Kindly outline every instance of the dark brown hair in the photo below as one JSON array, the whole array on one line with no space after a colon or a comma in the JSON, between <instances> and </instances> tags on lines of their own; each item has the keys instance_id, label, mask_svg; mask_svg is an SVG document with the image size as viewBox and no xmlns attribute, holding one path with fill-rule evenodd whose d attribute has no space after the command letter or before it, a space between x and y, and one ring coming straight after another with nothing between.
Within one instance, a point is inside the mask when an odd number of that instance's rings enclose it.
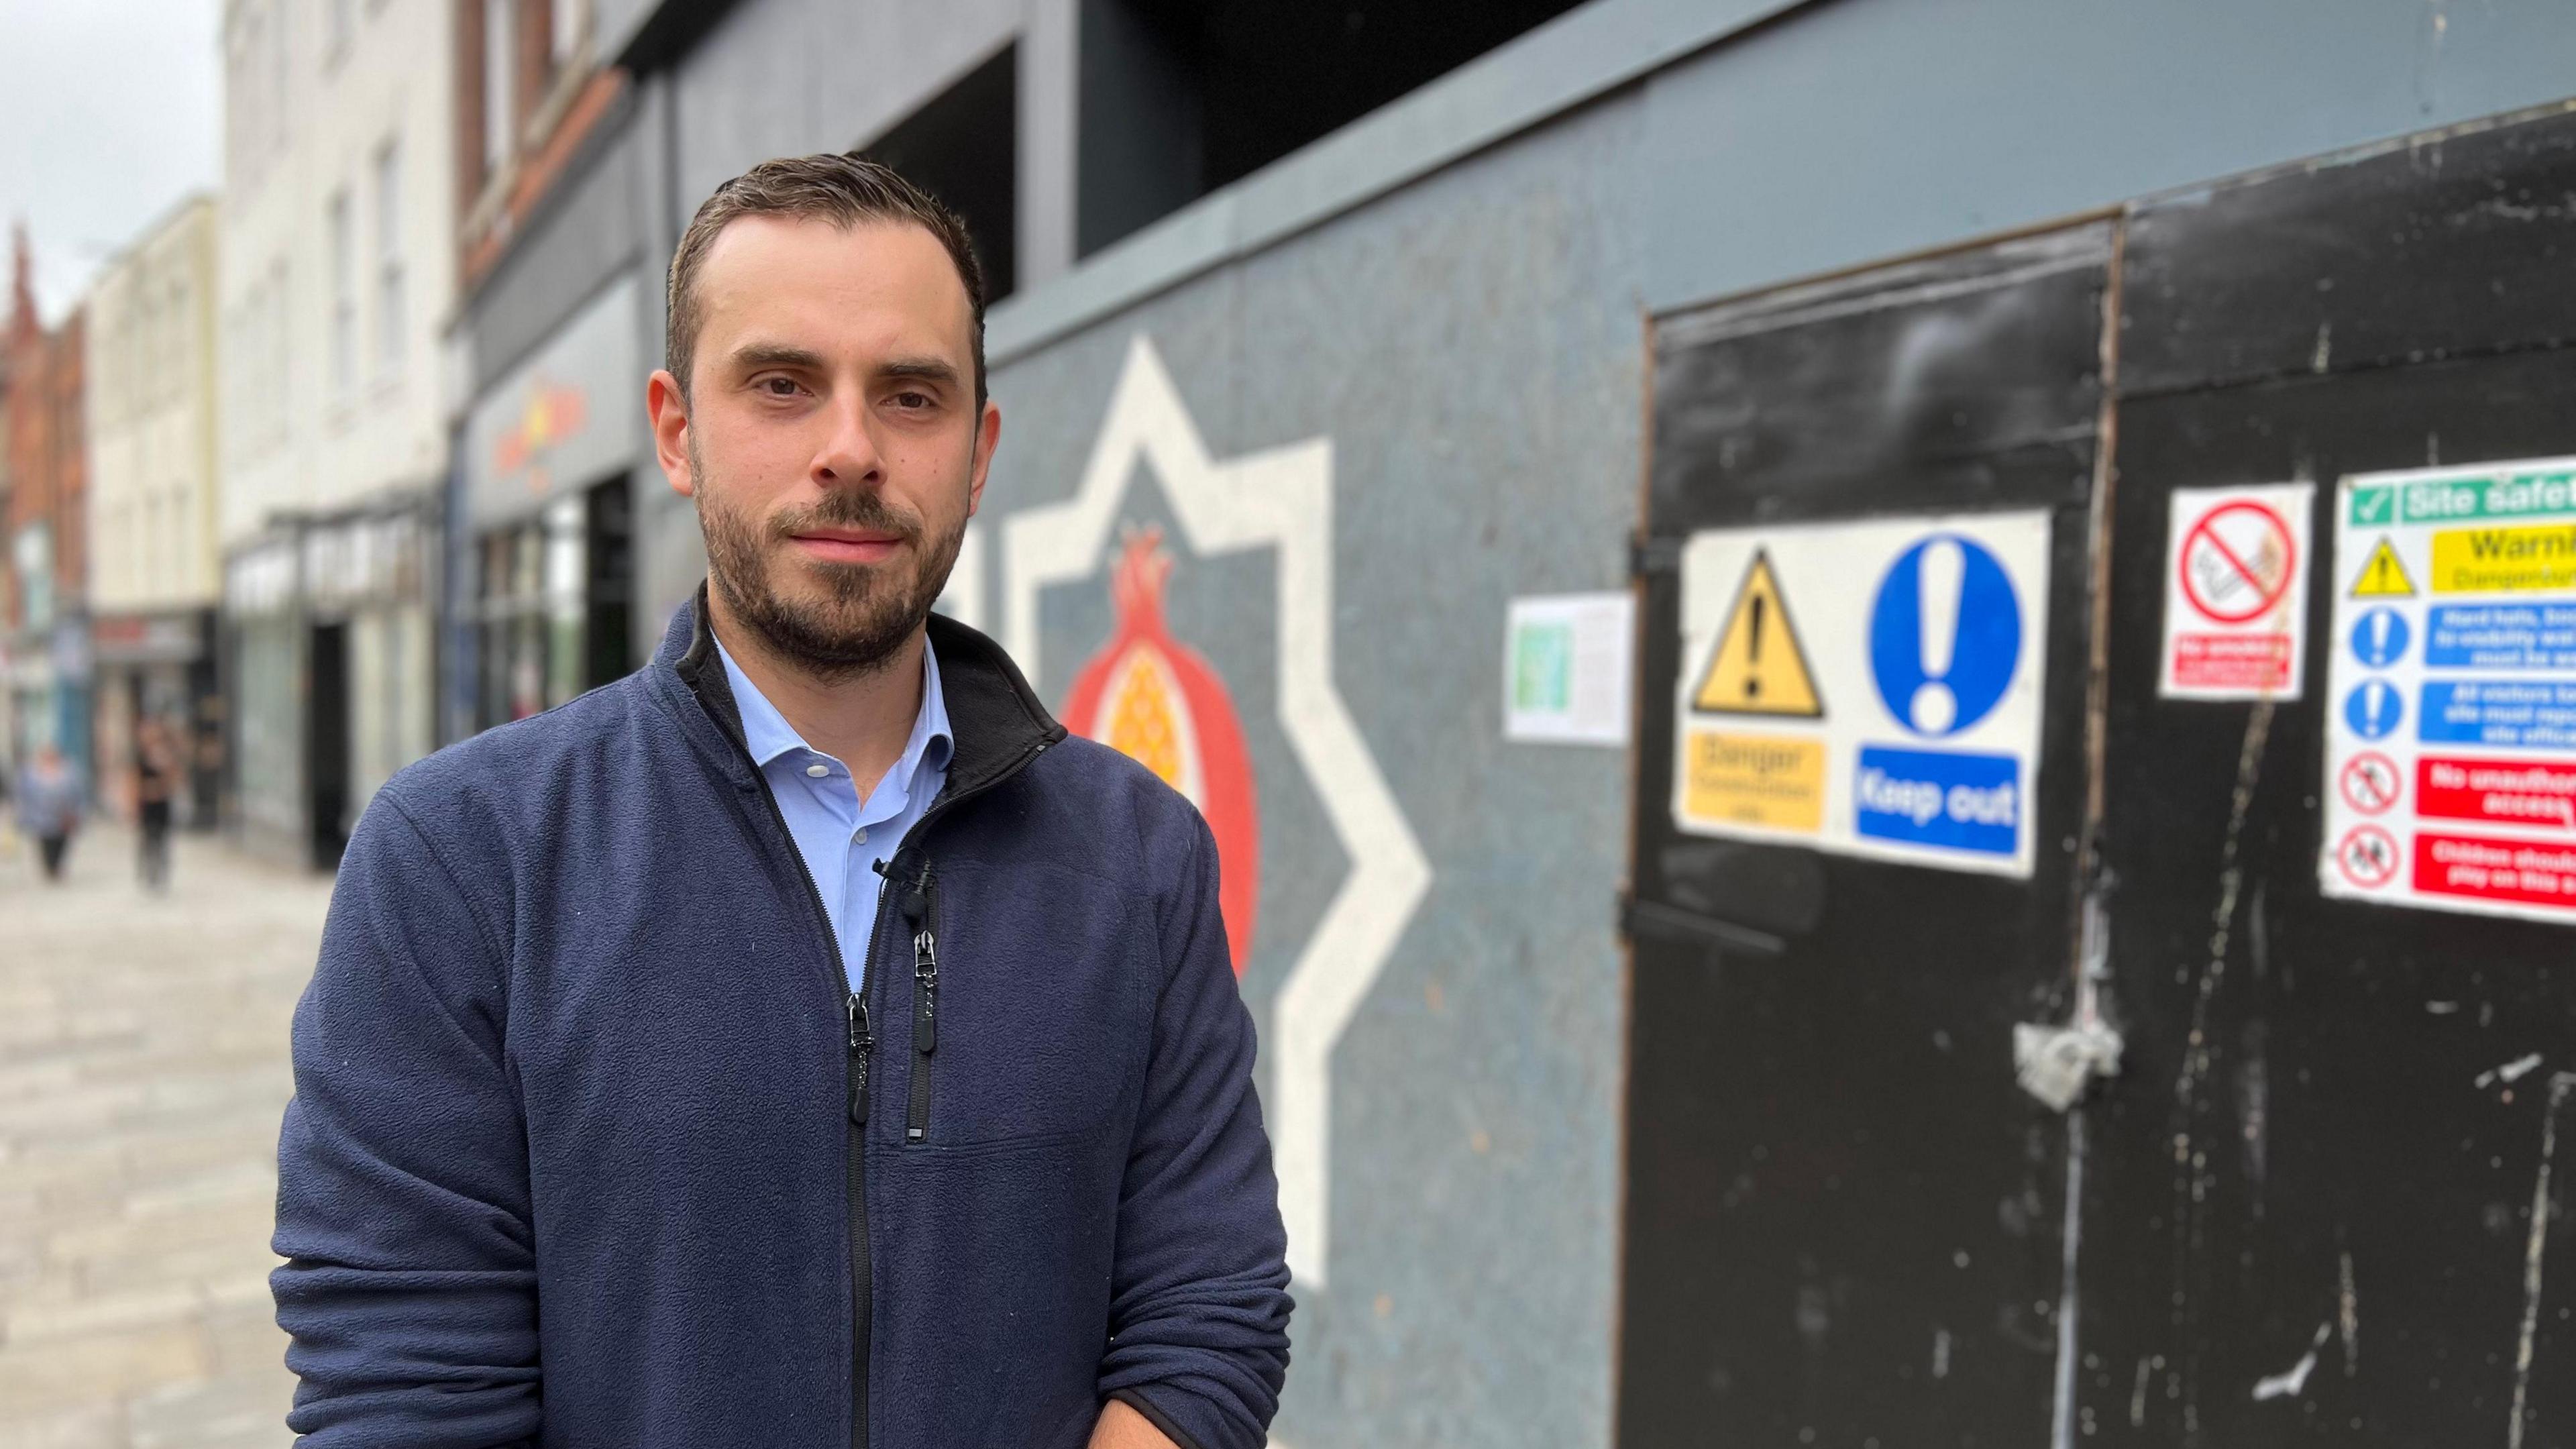
<instances>
[{"instance_id":1,"label":"dark brown hair","mask_svg":"<svg viewBox=\"0 0 2576 1449\"><path fill-rule=\"evenodd\" d=\"M915 224L929 231L948 251L966 291L971 310L971 344L976 405L979 413L986 398L984 342L985 284L964 221L946 205L887 166L852 154L821 154L768 160L718 187L698 209L675 250L668 277L665 365L687 397L692 357L701 323L695 292L697 276L718 235L731 222L751 215L825 220L846 228L873 221Z\"/></svg>"}]
</instances>

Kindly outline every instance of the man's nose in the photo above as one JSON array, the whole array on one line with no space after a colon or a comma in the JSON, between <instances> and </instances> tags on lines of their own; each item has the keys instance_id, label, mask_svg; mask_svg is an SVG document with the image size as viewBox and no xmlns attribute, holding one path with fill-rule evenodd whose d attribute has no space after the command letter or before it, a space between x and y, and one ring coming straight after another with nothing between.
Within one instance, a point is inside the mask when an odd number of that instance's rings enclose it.
<instances>
[{"instance_id":1,"label":"man's nose","mask_svg":"<svg viewBox=\"0 0 2576 1449\"><path fill-rule=\"evenodd\" d=\"M883 480L883 460L868 427L870 420L863 398L837 399L831 409L832 430L814 461L814 480L823 487L875 486Z\"/></svg>"}]
</instances>

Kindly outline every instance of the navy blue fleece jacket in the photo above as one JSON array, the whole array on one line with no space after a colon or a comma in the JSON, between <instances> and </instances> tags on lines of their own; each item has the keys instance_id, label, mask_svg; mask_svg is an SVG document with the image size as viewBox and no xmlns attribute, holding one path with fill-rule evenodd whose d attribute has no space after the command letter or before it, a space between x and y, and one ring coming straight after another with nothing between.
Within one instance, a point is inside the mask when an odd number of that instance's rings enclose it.
<instances>
[{"instance_id":1,"label":"navy blue fleece jacket","mask_svg":"<svg viewBox=\"0 0 2576 1449\"><path fill-rule=\"evenodd\" d=\"M366 809L340 871L316 974L294 1018L295 1097L282 1128L275 1293L300 1386L289 1422L313 1449L757 1445L767 1449L1080 1449L1107 1398L1124 1398L1185 1447L1249 1449L1262 1443L1285 1372L1290 1304L1272 1167L1251 1079L1254 1037L1228 962L1211 836L1189 804L1131 761L1057 727L998 646L943 618L931 627L957 743L944 792L895 858L874 929L864 998L849 996L825 915L755 767L702 618L703 594L644 671L555 711L445 750L396 776Z\"/></svg>"}]
</instances>

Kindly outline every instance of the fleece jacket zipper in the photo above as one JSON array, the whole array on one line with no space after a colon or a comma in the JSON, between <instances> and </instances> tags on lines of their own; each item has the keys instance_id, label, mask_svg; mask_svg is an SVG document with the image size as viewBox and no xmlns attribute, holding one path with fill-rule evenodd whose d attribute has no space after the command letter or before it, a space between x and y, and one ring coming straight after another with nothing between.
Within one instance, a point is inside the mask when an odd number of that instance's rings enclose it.
<instances>
[{"instance_id":1,"label":"fleece jacket zipper","mask_svg":"<svg viewBox=\"0 0 2576 1449\"><path fill-rule=\"evenodd\" d=\"M915 1003L913 1070L907 1125L908 1140L924 1140L929 1106L929 1058L936 1045L936 958L930 918L931 866L918 845L931 825L958 805L1009 780L1046 749L1042 740L997 772L964 791L944 792L908 831L882 873L889 889L881 890L869 937L860 992L846 992L847 1057L845 1062L848 1228L852 1276L851 1449L868 1449L869 1368L872 1358L873 1269L866 1197L865 1126L870 1104L874 1039L870 998L881 983L876 957L901 865L909 857L920 862L912 889L902 892L904 907L919 901L916 929L916 992L926 975L931 989ZM834 989L845 989L848 973L823 899L766 778L744 745L735 739L795 869L835 974Z\"/></svg>"},{"instance_id":2,"label":"fleece jacket zipper","mask_svg":"<svg viewBox=\"0 0 2576 1449\"><path fill-rule=\"evenodd\" d=\"M902 909L913 935L914 967L912 1051L906 1142L919 1143L926 1139L931 1101L931 1061L937 1041L936 1003L939 985L934 926L936 890L932 871L925 860L917 885L905 894Z\"/></svg>"}]
</instances>

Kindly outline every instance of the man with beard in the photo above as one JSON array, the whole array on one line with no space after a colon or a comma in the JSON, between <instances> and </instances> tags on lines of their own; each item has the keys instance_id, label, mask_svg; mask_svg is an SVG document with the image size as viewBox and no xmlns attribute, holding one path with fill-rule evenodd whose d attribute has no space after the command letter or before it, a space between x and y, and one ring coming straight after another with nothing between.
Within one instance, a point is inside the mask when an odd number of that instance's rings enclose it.
<instances>
[{"instance_id":1,"label":"man with beard","mask_svg":"<svg viewBox=\"0 0 2576 1449\"><path fill-rule=\"evenodd\" d=\"M770 161L716 190L671 264L667 364L647 388L662 469L700 514L710 576L644 671L547 714L485 734L402 772L367 807L339 873L318 970L294 1020L297 1095L283 1129L274 1293L300 1384L290 1422L311 1446L762 1446L766 1449L1250 1449L1263 1441L1287 1364L1284 1241L1251 1072L1254 1038L1228 962L1211 836L1188 803L1137 765L1058 727L997 645L931 610L979 500L1001 421L984 388L981 276L959 220L889 170L845 156Z\"/></svg>"}]
</instances>

